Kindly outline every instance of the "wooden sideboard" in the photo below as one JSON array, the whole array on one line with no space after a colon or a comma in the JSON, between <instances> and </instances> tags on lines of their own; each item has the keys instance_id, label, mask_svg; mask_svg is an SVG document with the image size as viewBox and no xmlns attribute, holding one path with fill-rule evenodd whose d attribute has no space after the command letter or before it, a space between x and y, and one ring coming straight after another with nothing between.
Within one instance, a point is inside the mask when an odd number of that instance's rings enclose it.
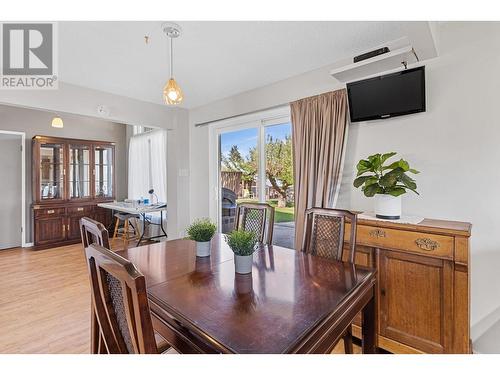
<instances>
[{"instance_id":1,"label":"wooden sideboard","mask_svg":"<svg viewBox=\"0 0 500 375\"><path fill-rule=\"evenodd\" d=\"M114 143L106 142L42 136L33 136L32 145L32 178L34 234L35 249L59 246L80 241L79 219L85 215L101 222L108 227L112 222L111 211L98 207L97 203L113 201L115 197Z\"/></svg>"},{"instance_id":2,"label":"wooden sideboard","mask_svg":"<svg viewBox=\"0 0 500 375\"><path fill-rule=\"evenodd\" d=\"M377 343L378 347L394 353L470 353L470 260L469 238L471 234L471 223L426 219L417 225L396 223L374 220L358 220L356 263L378 269L376 305ZM361 337L359 316L352 328L354 336ZM345 228L347 241L350 228L349 224Z\"/></svg>"}]
</instances>

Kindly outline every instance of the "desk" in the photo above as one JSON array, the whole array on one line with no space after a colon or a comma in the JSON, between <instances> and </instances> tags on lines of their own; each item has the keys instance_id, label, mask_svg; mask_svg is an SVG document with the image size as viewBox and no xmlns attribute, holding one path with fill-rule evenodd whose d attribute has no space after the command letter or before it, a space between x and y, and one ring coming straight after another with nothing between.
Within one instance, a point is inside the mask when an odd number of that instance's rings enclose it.
<instances>
[{"instance_id":1,"label":"desk","mask_svg":"<svg viewBox=\"0 0 500 375\"><path fill-rule=\"evenodd\" d=\"M158 207L154 205L149 206L147 205L133 205L132 203L120 202L110 202L108 203L102 203L98 204L99 207L131 214L140 214L142 218L142 232L139 240L137 244L138 247L143 240L149 240L163 237L167 238L167 234L163 226L163 211L166 211L167 208L166 203L163 207ZM160 212L160 224L155 224L150 222L148 224L159 225L163 234L156 236L144 237L146 228L146 215L155 212Z\"/></svg>"},{"instance_id":2,"label":"desk","mask_svg":"<svg viewBox=\"0 0 500 375\"><path fill-rule=\"evenodd\" d=\"M375 309L374 296L376 271L344 262L332 261L281 247L263 245L254 253L252 273L247 275L234 274L233 254L220 234L212 239L212 255L203 259L196 257L195 242L183 239L165 242L124 250L117 253L133 262L146 277L148 295L155 330L167 339L176 350L182 353L329 353L341 338L357 314L362 310L362 344L364 353L373 353L375 349Z\"/></svg>"}]
</instances>

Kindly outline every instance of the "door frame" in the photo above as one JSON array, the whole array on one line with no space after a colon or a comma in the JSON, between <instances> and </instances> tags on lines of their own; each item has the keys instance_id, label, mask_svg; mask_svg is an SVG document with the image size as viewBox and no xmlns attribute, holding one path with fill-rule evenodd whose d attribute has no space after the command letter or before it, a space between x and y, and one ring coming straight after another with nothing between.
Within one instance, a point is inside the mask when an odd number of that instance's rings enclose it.
<instances>
[{"instance_id":1,"label":"door frame","mask_svg":"<svg viewBox=\"0 0 500 375\"><path fill-rule=\"evenodd\" d=\"M32 246L32 243L28 243L26 240L27 233L26 230L26 167L25 162L26 144L25 146L26 132L21 132L4 130L0 130L0 134L5 134L19 136L21 137L21 227L21 247L27 247Z\"/></svg>"},{"instance_id":2,"label":"door frame","mask_svg":"<svg viewBox=\"0 0 500 375\"><path fill-rule=\"evenodd\" d=\"M257 147L260 156L264 150L265 142L265 127L290 122L291 122L290 105L285 105L280 107L224 120L213 122L209 125L209 213L210 219L218 224L217 226L219 233L221 230L222 215L221 202L219 195L221 190L220 181L220 173L221 173L219 160L220 150L220 135L224 133L253 128L257 129ZM257 176L258 182L258 191L259 201L262 201L265 194L265 187L266 179L261 175L265 168L265 158L259 158L259 171Z\"/></svg>"}]
</instances>

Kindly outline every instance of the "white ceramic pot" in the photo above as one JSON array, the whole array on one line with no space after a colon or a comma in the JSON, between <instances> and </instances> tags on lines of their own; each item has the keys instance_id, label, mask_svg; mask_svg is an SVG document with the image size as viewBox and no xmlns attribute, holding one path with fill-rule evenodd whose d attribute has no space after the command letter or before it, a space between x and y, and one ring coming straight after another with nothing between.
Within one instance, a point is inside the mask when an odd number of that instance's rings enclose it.
<instances>
[{"instance_id":1,"label":"white ceramic pot","mask_svg":"<svg viewBox=\"0 0 500 375\"><path fill-rule=\"evenodd\" d=\"M206 241L208 242L196 242L196 256L199 257L205 257L210 256L211 245L211 241Z\"/></svg>"},{"instance_id":2,"label":"white ceramic pot","mask_svg":"<svg viewBox=\"0 0 500 375\"><path fill-rule=\"evenodd\" d=\"M253 256L253 255L244 256L240 256L235 254L234 256L235 268L235 272L241 274L247 274L252 272Z\"/></svg>"},{"instance_id":3,"label":"white ceramic pot","mask_svg":"<svg viewBox=\"0 0 500 375\"><path fill-rule=\"evenodd\" d=\"M375 194L375 213L377 218L386 219L391 219L395 220L400 219L401 213L401 196L395 197L391 195L387 194Z\"/></svg>"}]
</instances>

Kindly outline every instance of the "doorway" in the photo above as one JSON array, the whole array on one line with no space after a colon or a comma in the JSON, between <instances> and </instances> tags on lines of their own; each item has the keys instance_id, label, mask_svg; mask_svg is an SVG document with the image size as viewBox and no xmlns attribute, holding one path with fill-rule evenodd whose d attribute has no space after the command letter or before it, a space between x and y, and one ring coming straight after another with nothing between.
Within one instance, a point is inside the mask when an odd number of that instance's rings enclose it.
<instances>
[{"instance_id":1,"label":"doorway","mask_svg":"<svg viewBox=\"0 0 500 375\"><path fill-rule=\"evenodd\" d=\"M289 107L276 110L258 113L251 116L213 125L211 139L216 144L211 146L215 157L211 167L214 184L217 186L215 212L212 216L218 223L219 230L223 233L227 233L234 229L236 205L245 202L265 202L275 207L275 218L273 240L273 244L284 247L293 248L295 230L294 215L293 173L291 127Z\"/></svg>"},{"instance_id":2,"label":"doorway","mask_svg":"<svg viewBox=\"0 0 500 375\"><path fill-rule=\"evenodd\" d=\"M2 195L0 201L0 221L2 224L0 227L0 250L17 247L26 246L24 229L25 217L25 160L24 153L25 133L0 130L0 162L2 173Z\"/></svg>"}]
</instances>

